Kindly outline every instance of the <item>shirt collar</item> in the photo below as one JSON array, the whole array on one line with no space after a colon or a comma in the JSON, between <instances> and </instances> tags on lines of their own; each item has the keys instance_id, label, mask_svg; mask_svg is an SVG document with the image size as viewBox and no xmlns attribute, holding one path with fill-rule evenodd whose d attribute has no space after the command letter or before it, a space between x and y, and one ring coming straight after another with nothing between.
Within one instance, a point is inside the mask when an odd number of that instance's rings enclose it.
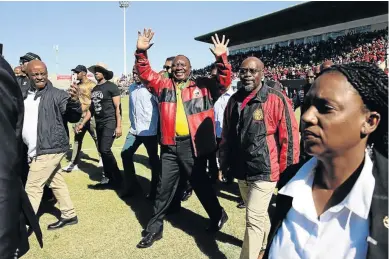
<instances>
[{"instance_id":1,"label":"shirt collar","mask_svg":"<svg viewBox=\"0 0 389 259\"><path fill-rule=\"evenodd\" d=\"M234 94L235 92L232 86L230 86L228 90L223 94L226 96L230 96Z\"/></svg>"},{"instance_id":2,"label":"shirt collar","mask_svg":"<svg viewBox=\"0 0 389 259\"><path fill-rule=\"evenodd\" d=\"M335 212L339 211L344 207L345 207L362 218L367 219L369 215L371 203L375 185L375 179L372 173L373 169L373 164L366 150L365 155L365 161L360 175L356 181L350 192L343 201L328 210ZM306 205L304 209L302 204L313 205L312 191L312 187L315 170L318 160L313 158L303 165L297 173L278 193L295 198L292 206L296 209L295 205L303 210L307 210Z\"/></svg>"}]
</instances>

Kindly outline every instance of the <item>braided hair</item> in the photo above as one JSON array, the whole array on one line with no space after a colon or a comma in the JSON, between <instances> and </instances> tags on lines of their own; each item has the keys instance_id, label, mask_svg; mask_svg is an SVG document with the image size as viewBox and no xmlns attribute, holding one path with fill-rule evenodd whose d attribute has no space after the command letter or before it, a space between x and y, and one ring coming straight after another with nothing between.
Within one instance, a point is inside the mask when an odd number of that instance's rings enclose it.
<instances>
[{"instance_id":1,"label":"braided hair","mask_svg":"<svg viewBox=\"0 0 389 259\"><path fill-rule=\"evenodd\" d=\"M380 122L377 128L369 137L368 144L374 146L379 152L387 157L388 153L388 76L376 65L372 63L362 62L352 63L332 66L322 71L319 75L333 71L337 71L343 74L359 94L368 110L378 112L381 116Z\"/></svg>"}]
</instances>

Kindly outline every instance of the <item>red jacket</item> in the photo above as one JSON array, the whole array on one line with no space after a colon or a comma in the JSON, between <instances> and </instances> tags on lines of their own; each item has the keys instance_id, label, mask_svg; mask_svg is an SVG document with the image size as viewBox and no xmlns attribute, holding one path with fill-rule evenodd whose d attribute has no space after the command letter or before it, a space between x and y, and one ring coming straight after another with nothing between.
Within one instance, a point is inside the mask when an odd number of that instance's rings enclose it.
<instances>
[{"instance_id":1,"label":"red jacket","mask_svg":"<svg viewBox=\"0 0 389 259\"><path fill-rule=\"evenodd\" d=\"M217 60L218 75L217 79L213 78L198 78L194 81L191 80L189 86L181 90L181 95L188 122L189 129L196 157L208 154L216 149L215 127L213 105L216 101L227 89L231 82L231 66L227 60L227 55L223 53ZM141 80L159 99L161 138L161 145L175 145L175 120L177 104L175 84L172 79L164 77L151 69L149 62L147 58L147 53L136 53L136 66Z\"/></svg>"},{"instance_id":2,"label":"red jacket","mask_svg":"<svg viewBox=\"0 0 389 259\"><path fill-rule=\"evenodd\" d=\"M238 92L231 96L225 109L222 136L222 141L219 148L220 156L220 163L222 171L229 176L242 180L255 181L261 180L266 181L278 181L280 174L289 166L299 162L299 132L295 116L293 110L286 97L280 92L264 84L255 96L247 104L241 111L242 103L246 97L242 92Z\"/></svg>"}]
</instances>

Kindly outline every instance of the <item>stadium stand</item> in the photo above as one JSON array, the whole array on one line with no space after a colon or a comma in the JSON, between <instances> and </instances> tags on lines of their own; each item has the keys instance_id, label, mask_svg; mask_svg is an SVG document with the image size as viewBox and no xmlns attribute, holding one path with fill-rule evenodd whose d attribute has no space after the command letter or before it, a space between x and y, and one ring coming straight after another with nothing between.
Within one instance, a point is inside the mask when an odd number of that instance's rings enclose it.
<instances>
[{"instance_id":1,"label":"stadium stand","mask_svg":"<svg viewBox=\"0 0 389 259\"><path fill-rule=\"evenodd\" d=\"M233 67L234 77L238 76L236 72L243 59L249 56L255 56L261 59L265 64L265 78L273 80L298 79L305 78L306 73L309 69L315 71L315 67L326 60L332 60L335 64L362 61L375 62L379 64L384 63L387 72L388 34L388 23L387 18L388 10L387 2L307 2L264 16L197 37L194 39L209 43L210 36L217 33L231 39L229 59ZM205 76L209 74L210 66L193 71L194 76Z\"/></svg>"}]
</instances>

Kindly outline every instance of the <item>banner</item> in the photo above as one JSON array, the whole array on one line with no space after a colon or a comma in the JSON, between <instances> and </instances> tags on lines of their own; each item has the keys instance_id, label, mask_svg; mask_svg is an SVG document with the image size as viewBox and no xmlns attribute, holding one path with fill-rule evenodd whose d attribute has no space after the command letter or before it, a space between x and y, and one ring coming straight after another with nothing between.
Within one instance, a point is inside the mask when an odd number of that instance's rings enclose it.
<instances>
[{"instance_id":1,"label":"banner","mask_svg":"<svg viewBox=\"0 0 389 259\"><path fill-rule=\"evenodd\" d=\"M71 75L57 75L57 80L66 80L71 81L72 77ZM92 80L94 80L94 75L92 74L88 74L87 77Z\"/></svg>"}]
</instances>

